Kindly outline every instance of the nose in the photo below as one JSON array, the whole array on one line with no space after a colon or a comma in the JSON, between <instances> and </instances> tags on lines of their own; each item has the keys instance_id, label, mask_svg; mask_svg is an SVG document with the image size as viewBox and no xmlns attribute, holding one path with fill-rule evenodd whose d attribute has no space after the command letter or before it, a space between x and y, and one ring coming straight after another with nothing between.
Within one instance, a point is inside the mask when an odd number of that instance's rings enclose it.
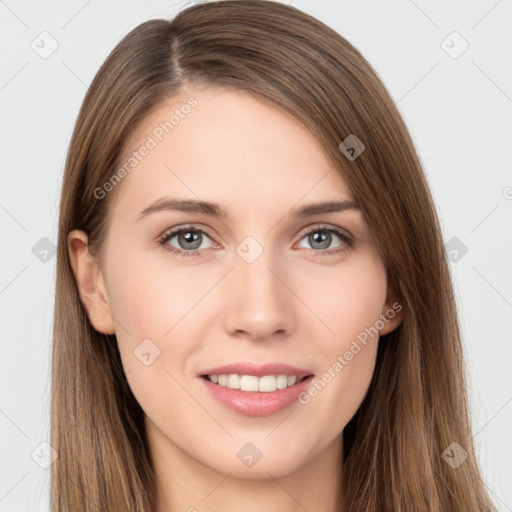
<instances>
[{"instance_id":1,"label":"nose","mask_svg":"<svg viewBox=\"0 0 512 512\"><path fill-rule=\"evenodd\" d=\"M237 256L227 284L228 289L224 321L226 331L230 335L253 340L262 341L269 339L283 338L290 335L294 326L294 305L295 297L288 282L286 270L279 266L270 256L271 251L264 251L254 262L250 263Z\"/></svg>"}]
</instances>

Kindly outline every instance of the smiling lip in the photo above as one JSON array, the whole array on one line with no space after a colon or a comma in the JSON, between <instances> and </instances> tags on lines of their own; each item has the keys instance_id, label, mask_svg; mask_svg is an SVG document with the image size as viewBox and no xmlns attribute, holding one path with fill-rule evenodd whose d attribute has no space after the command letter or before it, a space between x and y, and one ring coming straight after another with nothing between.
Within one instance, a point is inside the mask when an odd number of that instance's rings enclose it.
<instances>
[{"instance_id":1,"label":"smiling lip","mask_svg":"<svg viewBox=\"0 0 512 512\"><path fill-rule=\"evenodd\" d=\"M270 363L261 365L257 365L253 363L247 363L241 362L217 367L203 371L198 375L200 376L226 374L252 375L254 376L261 377L267 375L277 375L281 374L286 375L296 375L298 379L312 374L313 372L308 370L302 369L288 365L279 363Z\"/></svg>"},{"instance_id":2,"label":"smiling lip","mask_svg":"<svg viewBox=\"0 0 512 512\"><path fill-rule=\"evenodd\" d=\"M237 413L249 416L266 416L274 414L288 407L297 400L299 394L307 389L314 375L310 371L278 363L273 363L262 365L256 365L252 363L237 363L209 369L197 375L209 393L221 403ZM307 378L291 386L271 392L247 391L237 390L215 384L206 379L206 375L218 375L227 374L250 375L261 377L267 375L297 375L298 381L305 376Z\"/></svg>"}]
</instances>

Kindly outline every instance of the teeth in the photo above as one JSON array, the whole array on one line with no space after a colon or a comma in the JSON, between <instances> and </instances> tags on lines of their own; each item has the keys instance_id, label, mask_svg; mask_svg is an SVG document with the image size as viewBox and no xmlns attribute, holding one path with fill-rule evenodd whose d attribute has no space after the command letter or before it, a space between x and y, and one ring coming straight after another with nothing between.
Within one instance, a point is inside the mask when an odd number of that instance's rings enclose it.
<instances>
[{"instance_id":1,"label":"teeth","mask_svg":"<svg viewBox=\"0 0 512 512\"><path fill-rule=\"evenodd\" d=\"M227 387L228 387L232 389L240 389L241 387L241 379L239 375L235 374L229 374L227 378Z\"/></svg>"},{"instance_id":2,"label":"teeth","mask_svg":"<svg viewBox=\"0 0 512 512\"><path fill-rule=\"evenodd\" d=\"M259 378L255 376L243 375L240 378L240 389L243 391L259 391Z\"/></svg>"},{"instance_id":3,"label":"teeth","mask_svg":"<svg viewBox=\"0 0 512 512\"><path fill-rule=\"evenodd\" d=\"M246 375L231 374L227 375L210 375L205 377L215 384L233 389L239 389L243 391L248 391L271 392L291 386L297 383L298 379L297 376L291 375L268 375L261 377Z\"/></svg>"},{"instance_id":4,"label":"teeth","mask_svg":"<svg viewBox=\"0 0 512 512\"><path fill-rule=\"evenodd\" d=\"M287 387L288 383L288 377L285 375L278 375L276 379L276 385L277 389L283 389Z\"/></svg>"},{"instance_id":5,"label":"teeth","mask_svg":"<svg viewBox=\"0 0 512 512\"><path fill-rule=\"evenodd\" d=\"M276 376L264 376L259 378L259 386L258 391L263 392L271 392L277 390Z\"/></svg>"}]
</instances>

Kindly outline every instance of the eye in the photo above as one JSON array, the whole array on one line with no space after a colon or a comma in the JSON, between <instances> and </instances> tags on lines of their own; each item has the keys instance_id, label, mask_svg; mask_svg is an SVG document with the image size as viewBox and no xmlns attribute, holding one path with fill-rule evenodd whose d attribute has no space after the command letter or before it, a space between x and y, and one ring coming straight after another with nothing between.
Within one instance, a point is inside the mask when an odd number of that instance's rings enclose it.
<instances>
[{"instance_id":1,"label":"eye","mask_svg":"<svg viewBox=\"0 0 512 512\"><path fill-rule=\"evenodd\" d=\"M183 227L167 233L159 240L159 244L172 253L182 256L200 256L200 249L205 249L211 247L204 247L203 243L205 237L211 240L205 231L197 228L189 227ZM170 241L176 238L177 247L170 245Z\"/></svg>"},{"instance_id":2,"label":"eye","mask_svg":"<svg viewBox=\"0 0 512 512\"><path fill-rule=\"evenodd\" d=\"M311 249L315 251L315 256L323 254L333 254L348 250L353 244L352 238L341 230L340 229L326 226L316 226L315 228L306 232L300 240L306 239L310 245ZM341 242L337 247L329 249L333 239L334 234L334 239L338 238Z\"/></svg>"},{"instance_id":3,"label":"eye","mask_svg":"<svg viewBox=\"0 0 512 512\"><path fill-rule=\"evenodd\" d=\"M163 246L165 250L180 256L187 257L200 256L202 249L212 248L214 245L206 246L203 244L206 239L212 241L209 235L203 230L189 226L185 226L166 233L159 241L159 245ZM303 234L301 240L306 239L315 256L324 255L329 255L345 251L352 247L353 241L351 237L340 229L327 226L317 226ZM335 241L337 237L341 242L336 247L329 249L333 241L333 234ZM178 247L169 243L174 239L176 239L175 243Z\"/></svg>"}]
</instances>

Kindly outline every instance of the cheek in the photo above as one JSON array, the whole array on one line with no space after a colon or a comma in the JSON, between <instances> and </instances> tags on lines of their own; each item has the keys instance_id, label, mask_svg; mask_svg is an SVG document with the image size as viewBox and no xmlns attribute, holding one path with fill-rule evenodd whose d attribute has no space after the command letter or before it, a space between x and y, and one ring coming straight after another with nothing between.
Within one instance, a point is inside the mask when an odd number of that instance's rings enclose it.
<instances>
[{"instance_id":1,"label":"cheek","mask_svg":"<svg viewBox=\"0 0 512 512\"><path fill-rule=\"evenodd\" d=\"M165 255L158 259L158 264L148 264L148 256L142 252L121 258L112 257L111 262L117 262L109 268L109 301L116 324L116 336L123 366L133 392L143 407L165 399L165 389L176 397L181 396L182 390L171 375L181 380L191 355L197 350L204 336L201 330L203 325L209 325L212 321L211 304L205 294L220 279L212 272L207 273L193 272L184 267L173 266L165 260Z\"/></svg>"},{"instance_id":2,"label":"cheek","mask_svg":"<svg viewBox=\"0 0 512 512\"><path fill-rule=\"evenodd\" d=\"M310 300L320 317L329 328L326 332L327 336L319 338L324 341L323 352L327 354L344 349L345 345L362 333L369 327L374 326L380 315L386 299L386 289L387 285L385 271L379 261L375 261L370 258L362 258L358 260L354 259L353 264L341 266L337 273L331 273L322 278L316 280L316 284L312 282L308 284Z\"/></svg>"},{"instance_id":3,"label":"cheek","mask_svg":"<svg viewBox=\"0 0 512 512\"><path fill-rule=\"evenodd\" d=\"M204 276L198 273L190 272L184 267L174 266L170 264L151 264L147 254L141 252L126 257L117 259L115 264L111 265L109 272L109 301L113 315L126 329L134 337L153 337L160 340L182 319L186 317L188 311L195 305L214 282L213 276L210 284L204 280ZM124 329L119 329L122 335ZM165 263L165 254L162 261Z\"/></svg>"},{"instance_id":4,"label":"cheek","mask_svg":"<svg viewBox=\"0 0 512 512\"><path fill-rule=\"evenodd\" d=\"M305 414L309 417L315 417L316 421L306 428L312 439L317 439L319 443L324 443L340 434L358 410L367 392L373 376L378 346L378 336L358 336L361 332L367 334L360 327L365 324L360 319L347 317L350 325L339 324L340 332L333 343L322 345L324 363L321 370L316 376L309 387L299 398L299 403L305 407ZM356 335L351 336L350 331Z\"/></svg>"},{"instance_id":5,"label":"cheek","mask_svg":"<svg viewBox=\"0 0 512 512\"><path fill-rule=\"evenodd\" d=\"M109 301L116 324L116 337L124 371L131 390L146 415L166 424L172 421L177 410L194 410L194 402L175 380L181 381L181 368L188 356L194 349L196 341L190 330L199 312L199 308L190 310L205 291L182 269L172 269L147 264L147 257L142 254L120 258L109 268Z\"/></svg>"},{"instance_id":6,"label":"cheek","mask_svg":"<svg viewBox=\"0 0 512 512\"><path fill-rule=\"evenodd\" d=\"M378 262L361 260L360 264L345 270L336 280L331 281L325 294L316 304L324 314L322 318L333 332L318 338L318 351L322 358L321 370L301 401L307 407L311 406L324 424L331 422L333 433L342 429L357 411L367 391L373 375L379 340L376 324L386 299L386 276L383 268Z\"/></svg>"}]
</instances>

